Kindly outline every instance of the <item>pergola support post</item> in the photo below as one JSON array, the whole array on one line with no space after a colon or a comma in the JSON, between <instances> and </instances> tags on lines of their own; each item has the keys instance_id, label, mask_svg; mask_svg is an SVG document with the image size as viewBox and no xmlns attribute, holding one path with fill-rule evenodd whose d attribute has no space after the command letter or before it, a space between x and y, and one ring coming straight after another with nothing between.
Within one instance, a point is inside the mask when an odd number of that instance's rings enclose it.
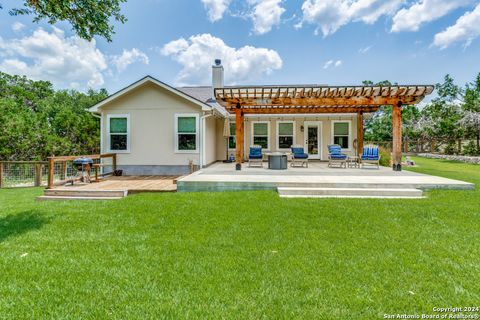
<instances>
[{"instance_id":1,"label":"pergola support post","mask_svg":"<svg viewBox=\"0 0 480 320\"><path fill-rule=\"evenodd\" d=\"M392 156L393 164L393 171L401 171L402 169L401 163L402 157L402 104L400 101L392 106L393 108L392 112L393 138Z\"/></svg>"},{"instance_id":2,"label":"pergola support post","mask_svg":"<svg viewBox=\"0 0 480 320\"><path fill-rule=\"evenodd\" d=\"M361 156L363 153L364 139L364 135L363 116L363 112L359 112L357 115L357 156Z\"/></svg>"},{"instance_id":3,"label":"pergola support post","mask_svg":"<svg viewBox=\"0 0 480 320\"><path fill-rule=\"evenodd\" d=\"M241 166L243 161L244 151L244 116L240 105L237 105L235 112L236 118L235 116L236 122L236 170L241 170Z\"/></svg>"}]
</instances>

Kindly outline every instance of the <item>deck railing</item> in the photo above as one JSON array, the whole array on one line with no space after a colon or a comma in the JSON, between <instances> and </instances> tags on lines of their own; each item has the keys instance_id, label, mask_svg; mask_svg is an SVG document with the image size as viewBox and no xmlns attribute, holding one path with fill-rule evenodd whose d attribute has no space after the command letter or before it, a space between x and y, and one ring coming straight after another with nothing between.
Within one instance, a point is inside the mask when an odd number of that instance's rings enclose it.
<instances>
[{"instance_id":1,"label":"deck railing","mask_svg":"<svg viewBox=\"0 0 480 320\"><path fill-rule=\"evenodd\" d=\"M39 186L45 185L47 180L48 162L42 161L0 161L0 188L26 187Z\"/></svg>"},{"instance_id":2,"label":"deck railing","mask_svg":"<svg viewBox=\"0 0 480 320\"><path fill-rule=\"evenodd\" d=\"M84 157L93 159L95 171L101 176L112 175L117 169L117 161L116 154L112 153L102 154L75 156L48 157L48 179L47 188L51 189L58 185L64 184L70 181L74 181L78 178L77 174L78 172L77 168L73 164L74 160L80 157Z\"/></svg>"}]
</instances>

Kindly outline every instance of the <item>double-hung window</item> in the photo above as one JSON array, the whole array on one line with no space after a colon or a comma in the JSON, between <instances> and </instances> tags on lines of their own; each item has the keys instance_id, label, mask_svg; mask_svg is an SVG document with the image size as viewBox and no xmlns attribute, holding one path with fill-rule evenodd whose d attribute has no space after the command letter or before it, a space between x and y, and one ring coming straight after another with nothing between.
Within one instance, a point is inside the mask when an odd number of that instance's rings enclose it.
<instances>
[{"instance_id":1,"label":"double-hung window","mask_svg":"<svg viewBox=\"0 0 480 320\"><path fill-rule=\"evenodd\" d=\"M263 149L269 149L269 122L253 122L252 125L252 144L254 145L258 145L262 146Z\"/></svg>"},{"instance_id":2,"label":"double-hung window","mask_svg":"<svg viewBox=\"0 0 480 320\"><path fill-rule=\"evenodd\" d=\"M332 125L333 125L333 143L336 144L340 145L343 149L349 149L350 145L350 121L334 121Z\"/></svg>"},{"instance_id":3,"label":"double-hung window","mask_svg":"<svg viewBox=\"0 0 480 320\"><path fill-rule=\"evenodd\" d=\"M294 135L295 137L294 130L294 122L292 121L279 121L281 122L277 122L277 136L278 142L277 140L278 149L290 149L293 144L294 144Z\"/></svg>"},{"instance_id":4,"label":"double-hung window","mask_svg":"<svg viewBox=\"0 0 480 320\"><path fill-rule=\"evenodd\" d=\"M129 152L130 142L130 120L129 115L107 115L108 146L110 151L119 152Z\"/></svg>"},{"instance_id":5,"label":"double-hung window","mask_svg":"<svg viewBox=\"0 0 480 320\"><path fill-rule=\"evenodd\" d=\"M236 124L234 123L230 123L230 134L228 142L228 148L231 149L235 149L236 147Z\"/></svg>"},{"instance_id":6,"label":"double-hung window","mask_svg":"<svg viewBox=\"0 0 480 320\"><path fill-rule=\"evenodd\" d=\"M176 130L175 135L175 146L176 152L185 153L194 153L198 152L198 131L199 123L197 114L176 114L175 117L175 126Z\"/></svg>"}]
</instances>

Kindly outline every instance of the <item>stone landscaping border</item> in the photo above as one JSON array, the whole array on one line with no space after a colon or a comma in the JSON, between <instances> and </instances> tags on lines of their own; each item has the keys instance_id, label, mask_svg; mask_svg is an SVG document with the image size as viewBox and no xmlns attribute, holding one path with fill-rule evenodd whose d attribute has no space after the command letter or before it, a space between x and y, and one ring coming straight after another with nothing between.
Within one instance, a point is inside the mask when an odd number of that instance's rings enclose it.
<instances>
[{"instance_id":1,"label":"stone landscaping border","mask_svg":"<svg viewBox=\"0 0 480 320\"><path fill-rule=\"evenodd\" d=\"M435 154L429 153L419 153L421 154L417 154L417 156L422 157L436 159L440 159L456 161L475 164L480 164L480 157L478 156L472 156L452 155Z\"/></svg>"}]
</instances>

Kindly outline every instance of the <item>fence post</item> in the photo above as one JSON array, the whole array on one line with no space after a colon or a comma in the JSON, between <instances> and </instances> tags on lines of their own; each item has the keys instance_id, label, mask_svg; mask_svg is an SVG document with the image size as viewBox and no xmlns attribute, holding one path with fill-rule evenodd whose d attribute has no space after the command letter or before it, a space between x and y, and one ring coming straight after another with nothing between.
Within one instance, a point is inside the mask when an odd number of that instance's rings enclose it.
<instances>
[{"instance_id":1,"label":"fence post","mask_svg":"<svg viewBox=\"0 0 480 320\"><path fill-rule=\"evenodd\" d=\"M54 159L53 157L49 157L48 160L48 182L47 189L53 189L54 185L54 163L55 165Z\"/></svg>"},{"instance_id":2,"label":"fence post","mask_svg":"<svg viewBox=\"0 0 480 320\"><path fill-rule=\"evenodd\" d=\"M3 162L0 162L0 188L3 188L4 185L3 180L3 174L4 166Z\"/></svg>"},{"instance_id":3,"label":"fence post","mask_svg":"<svg viewBox=\"0 0 480 320\"><path fill-rule=\"evenodd\" d=\"M41 186L42 180L42 165L40 164L35 164L35 177L34 186L37 187Z\"/></svg>"},{"instance_id":4,"label":"fence post","mask_svg":"<svg viewBox=\"0 0 480 320\"><path fill-rule=\"evenodd\" d=\"M115 154L117 153L113 154L112 161L112 165L113 171L114 173L117 169L117 154Z\"/></svg>"}]
</instances>

